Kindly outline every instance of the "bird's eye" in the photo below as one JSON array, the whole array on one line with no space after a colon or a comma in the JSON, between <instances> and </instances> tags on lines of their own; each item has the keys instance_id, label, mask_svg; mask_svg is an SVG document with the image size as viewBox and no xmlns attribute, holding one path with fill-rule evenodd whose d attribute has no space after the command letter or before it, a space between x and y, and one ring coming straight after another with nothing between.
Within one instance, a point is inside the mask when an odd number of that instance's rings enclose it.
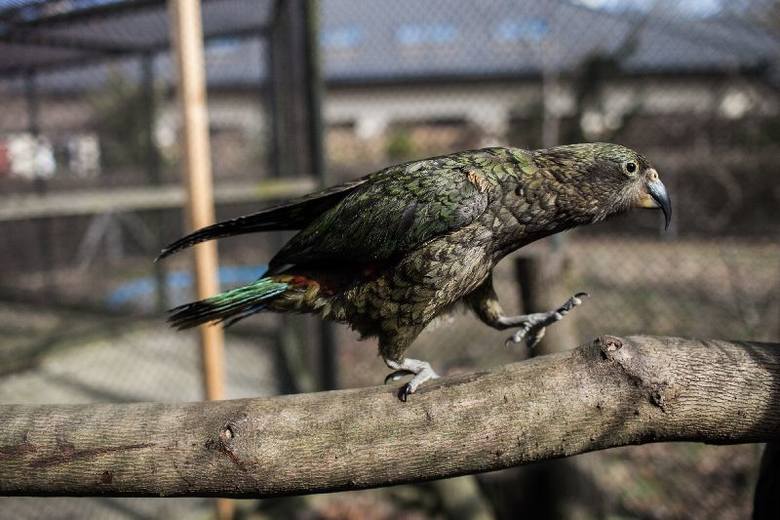
<instances>
[{"instance_id":1,"label":"bird's eye","mask_svg":"<svg viewBox=\"0 0 780 520\"><path fill-rule=\"evenodd\" d=\"M625 164L625 168L628 173L634 173L637 169L637 164L634 162L630 161Z\"/></svg>"}]
</instances>

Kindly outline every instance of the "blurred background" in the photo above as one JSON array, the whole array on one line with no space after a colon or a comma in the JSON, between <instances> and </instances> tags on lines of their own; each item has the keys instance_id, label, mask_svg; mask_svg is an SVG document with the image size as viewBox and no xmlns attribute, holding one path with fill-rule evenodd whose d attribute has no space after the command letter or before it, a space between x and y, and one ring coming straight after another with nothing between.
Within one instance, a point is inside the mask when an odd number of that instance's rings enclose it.
<instances>
[{"instance_id":1,"label":"blurred background","mask_svg":"<svg viewBox=\"0 0 780 520\"><path fill-rule=\"evenodd\" d=\"M504 260L496 272L496 287L509 310L547 310L581 289L593 297L548 332L542 352L574 347L600 334L655 334L766 341L780 341L780 185L780 3L772 0L392 0L202 0L210 138L218 219L229 218L400 162L459 150L499 145L534 148L581 141L613 141L639 149L656 165L672 197L675 217L666 233L659 212L638 212L537 243ZM165 325L165 309L194 297L189 253L153 265L160 247L186 232L179 117L166 2L159 0L0 0L0 403L180 401L204 398L197 332L174 332ZM300 498L238 502L236 517L361 518L546 518L747 518L761 447L666 444L617 449L514 470L412 486ZM362 342L344 326L324 327L314 319L257 316L226 333L226 397L231 398L380 384L386 373L373 340ZM410 352L448 375L525 359L525 347L504 348L504 336L465 313L442 320L420 337ZM204 499L0 499L0 518L209 518L214 506ZM285 235L247 235L219 242L222 288L254 281Z\"/></svg>"}]
</instances>

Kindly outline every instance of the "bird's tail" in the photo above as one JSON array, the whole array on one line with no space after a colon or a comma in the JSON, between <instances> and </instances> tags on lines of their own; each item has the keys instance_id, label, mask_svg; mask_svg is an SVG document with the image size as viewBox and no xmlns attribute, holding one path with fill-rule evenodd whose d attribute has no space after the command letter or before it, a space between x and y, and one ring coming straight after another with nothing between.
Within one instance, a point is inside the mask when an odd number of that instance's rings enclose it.
<instances>
[{"instance_id":1,"label":"bird's tail","mask_svg":"<svg viewBox=\"0 0 780 520\"><path fill-rule=\"evenodd\" d=\"M291 284L276 280L271 277L262 278L251 284L227 291L212 297L172 308L168 321L172 326L180 330L211 322L217 323L224 322L229 326L244 318L262 310L275 298L289 289Z\"/></svg>"}]
</instances>

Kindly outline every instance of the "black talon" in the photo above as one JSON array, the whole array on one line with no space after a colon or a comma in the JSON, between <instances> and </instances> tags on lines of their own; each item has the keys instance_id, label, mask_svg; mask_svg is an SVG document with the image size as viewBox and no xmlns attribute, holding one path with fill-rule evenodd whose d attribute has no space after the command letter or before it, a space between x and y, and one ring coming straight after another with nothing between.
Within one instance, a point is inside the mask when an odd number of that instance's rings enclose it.
<instances>
[{"instance_id":1,"label":"black talon","mask_svg":"<svg viewBox=\"0 0 780 520\"><path fill-rule=\"evenodd\" d=\"M403 402L407 402L407 400L408 396L412 394L412 390L411 385L408 383L399 388L398 395L399 400Z\"/></svg>"}]
</instances>

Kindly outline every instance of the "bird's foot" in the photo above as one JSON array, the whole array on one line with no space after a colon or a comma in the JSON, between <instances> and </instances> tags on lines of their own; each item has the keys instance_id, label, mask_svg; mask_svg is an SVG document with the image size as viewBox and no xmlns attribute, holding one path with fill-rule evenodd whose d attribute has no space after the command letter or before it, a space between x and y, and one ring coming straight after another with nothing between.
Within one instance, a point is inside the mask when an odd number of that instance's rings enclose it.
<instances>
[{"instance_id":1,"label":"bird's foot","mask_svg":"<svg viewBox=\"0 0 780 520\"><path fill-rule=\"evenodd\" d=\"M433 370L428 362L406 358L399 362L389 359L385 359L386 365L393 370L385 379L385 383L391 381L396 381L405 375L413 375L412 379L400 388L397 395L402 402L406 402L409 395L413 394L421 384L429 380L440 378Z\"/></svg>"},{"instance_id":2,"label":"bird's foot","mask_svg":"<svg viewBox=\"0 0 780 520\"><path fill-rule=\"evenodd\" d=\"M508 346L519 343L525 338L528 348L532 350L539 342L543 337L546 331L546 327L560 320L573 309L581 304L584 298L589 297L588 293L582 292L578 292L558 308L550 312L530 314L513 318L509 318L513 325L520 325L520 327L513 335L508 338L505 343Z\"/></svg>"}]
</instances>

